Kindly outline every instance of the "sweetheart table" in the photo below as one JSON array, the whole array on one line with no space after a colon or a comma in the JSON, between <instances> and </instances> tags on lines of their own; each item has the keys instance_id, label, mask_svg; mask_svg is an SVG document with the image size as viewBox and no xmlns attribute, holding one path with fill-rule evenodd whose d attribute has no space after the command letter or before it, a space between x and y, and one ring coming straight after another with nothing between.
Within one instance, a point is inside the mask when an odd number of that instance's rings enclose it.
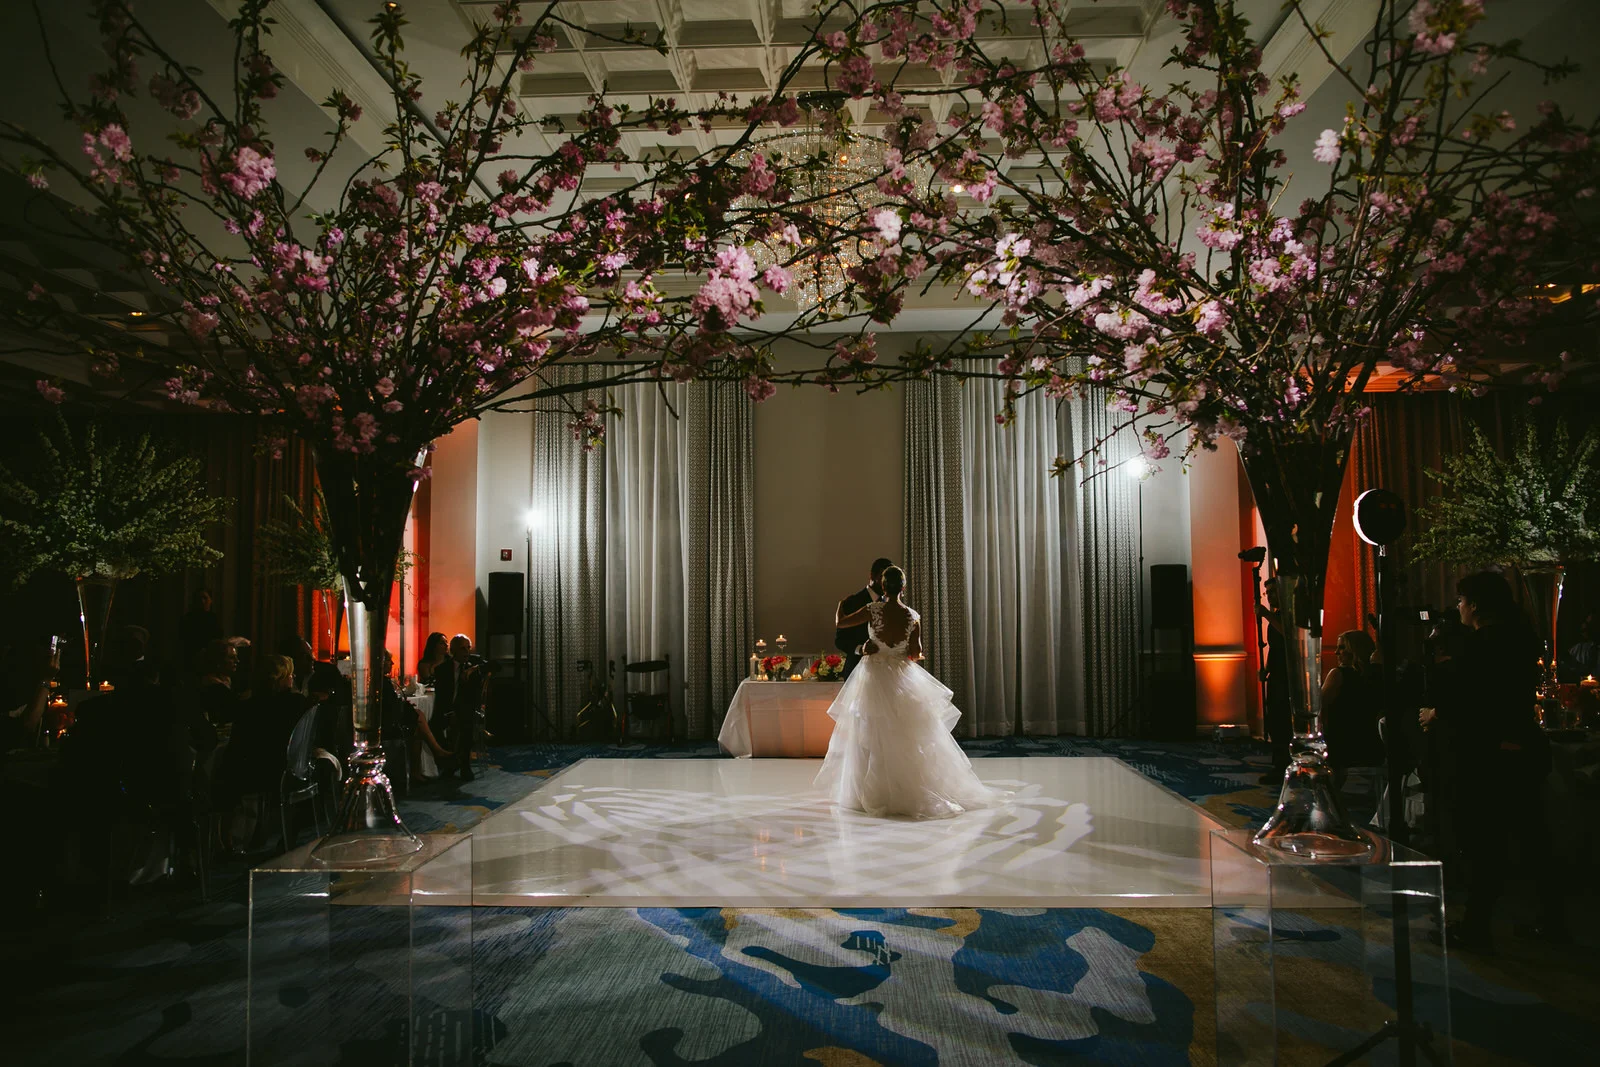
<instances>
[{"instance_id":1,"label":"sweetheart table","mask_svg":"<svg viewBox=\"0 0 1600 1067\"><path fill-rule=\"evenodd\" d=\"M827 711L842 687L843 682L799 681L762 681L747 679L742 681L732 700L718 737L719 745L733 757L755 757L817 758L825 755L834 724Z\"/></svg>"}]
</instances>

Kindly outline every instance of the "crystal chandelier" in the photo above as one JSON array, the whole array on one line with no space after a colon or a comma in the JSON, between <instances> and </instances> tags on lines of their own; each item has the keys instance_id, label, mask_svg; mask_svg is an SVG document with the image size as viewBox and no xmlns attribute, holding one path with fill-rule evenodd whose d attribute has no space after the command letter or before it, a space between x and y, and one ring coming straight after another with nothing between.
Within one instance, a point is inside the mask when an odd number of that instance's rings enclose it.
<instances>
[{"instance_id":1,"label":"crystal chandelier","mask_svg":"<svg viewBox=\"0 0 1600 1067\"><path fill-rule=\"evenodd\" d=\"M849 272L873 254L872 242L855 232L866 226L873 210L891 201L875 185L887 169L886 156L890 146L880 138L851 134L842 140L813 129L761 139L732 156L735 163L746 167L759 152L773 169L787 176L795 201L810 207L817 232L829 236L821 245L814 234L804 234L799 249L774 236L752 240L748 247L759 270L776 265L788 269L794 279L791 293L802 311L818 307L830 311L850 284ZM771 203L746 194L732 201L731 210L749 228L775 208ZM914 188L919 194L929 187L930 171L926 165L915 161L905 168Z\"/></svg>"}]
</instances>

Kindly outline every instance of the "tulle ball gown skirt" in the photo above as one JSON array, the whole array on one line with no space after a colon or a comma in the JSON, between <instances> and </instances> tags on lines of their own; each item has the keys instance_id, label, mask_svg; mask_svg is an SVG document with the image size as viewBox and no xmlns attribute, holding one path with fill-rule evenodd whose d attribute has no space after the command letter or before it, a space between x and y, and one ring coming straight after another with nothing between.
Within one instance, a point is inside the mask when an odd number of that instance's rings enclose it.
<instances>
[{"instance_id":1,"label":"tulle ball gown skirt","mask_svg":"<svg viewBox=\"0 0 1600 1067\"><path fill-rule=\"evenodd\" d=\"M961 714L951 700L952 692L915 662L882 652L863 659L845 683L828 713L836 721L827 754L815 781L839 806L877 816L944 818L999 804L1009 795L985 785L974 772L970 761L950 734Z\"/></svg>"}]
</instances>

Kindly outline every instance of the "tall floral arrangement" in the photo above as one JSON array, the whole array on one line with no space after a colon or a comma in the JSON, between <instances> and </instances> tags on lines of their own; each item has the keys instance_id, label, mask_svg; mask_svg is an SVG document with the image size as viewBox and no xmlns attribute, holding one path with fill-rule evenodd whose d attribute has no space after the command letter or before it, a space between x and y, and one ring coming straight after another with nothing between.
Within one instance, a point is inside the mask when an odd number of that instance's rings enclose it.
<instances>
[{"instance_id":1,"label":"tall floral arrangement","mask_svg":"<svg viewBox=\"0 0 1600 1067\"><path fill-rule=\"evenodd\" d=\"M0 464L0 569L19 585L38 572L56 572L75 580L84 640L84 662L90 686L105 676L99 652L119 581L143 575L162 576L208 565L222 558L207 540L212 527L223 519L230 502L207 494L200 459L157 444L148 433L130 439L89 422L77 433L58 412L52 425L39 432L37 452L25 469L12 470Z\"/></svg>"},{"instance_id":2,"label":"tall floral arrangement","mask_svg":"<svg viewBox=\"0 0 1600 1067\"><path fill-rule=\"evenodd\" d=\"M131 439L109 432L91 421L77 433L60 417L38 436L38 450L27 470L0 466L0 541L10 579L19 584L38 572L57 572L75 580L132 578L140 575L161 576L211 564L222 557L207 541L213 526L223 520L229 501L206 493L199 459L158 445L147 433Z\"/></svg>"},{"instance_id":3,"label":"tall floral arrangement","mask_svg":"<svg viewBox=\"0 0 1600 1067\"><path fill-rule=\"evenodd\" d=\"M1122 68L1105 72L1072 37L1066 2L1033 0L1025 47L987 48L1007 14L977 0L962 0L925 25L894 9L829 42L839 62L862 71L858 90L897 119L886 134L902 163L928 162L941 181L929 196L901 187L898 208L860 221L880 252L856 271L856 299L876 313L893 313L909 285L959 284L988 308L1000 328L964 347L1009 383L1010 394L1101 395L1141 437L1149 461L1236 442L1280 573L1295 580L1294 618L1318 639L1329 540L1355 425L1368 413L1361 396L1378 373L1396 369L1404 382L1481 389L1508 350L1546 386L1595 362L1586 348L1556 353L1539 327L1595 318L1597 265L1589 208L1600 174L1595 117L1578 120L1550 101L1525 116L1498 107L1494 92L1518 70L1553 80L1571 71L1477 35L1486 13L1481 0L1381 0L1351 60L1340 58L1299 0L1284 5L1351 100L1337 125L1319 130L1305 125L1300 73L1264 71L1262 48L1233 0L1170 0L1165 9L1181 30L1167 86L1143 84ZM908 61L952 69L955 83L978 86L936 126L909 95L873 79L874 61ZM940 38L941 19L963 32Z\"/></svg>"},{"instance_id":4,"label":"tall floral arrangement","mask_svg":"<svg viewBox=\"0 0 1600 1067\"><path fill-rule=\"evenodd\" d=\"M758 400L771 395L777 375L765 347L779 333L803 334L815 311L775 333L754 328L767 295L787 292L792 273L780 263L758 269L746 245L752 240L804 241L798 230L729 214L732 201L778 203L792 194L761 152L732 161L763 127L794 126L807 112L789 85L820 44L798 47L774 93L743 103L724 97L693 111L663 99L636 110L595 98L574 130L523 110L515 86L563 34L605 39L609 31L575 25L554 5L499 4L471 33L453 100L426 112L424 86L405 60L403 5L382 4L371 23L371 54L392 91L381 153L351 167L352 131L362 109L342 90L325 99L331 129L324 143L305 148L309 178L291 188L265 105L284 85L270 54L271 0L243 0L231 24L236 44L224 94L164 45L127 0L93 0L108 65L83 97L58 82L67 119L81 132L75 153L22 124L0 123L0 134L31 184L64 187L95 216L88 226L151 283L159 303L147 320L179 330L181 344L158 346L84 322L42 284L10 268L26 299L3 293L10 319L90 344L97 370L159 376L173 401L259 415L311 444L327 504L336 562L366 650L381 649L402 525L432 441L521 385L520 400L567 404L575 437L592 445L603 430L602 404L573 405L556 364L596 363L586 389L663 377L736 379ZM355 778L369 797L388 793L376 740L377 672L357 653ZM733 143L703 151L636 157L625 148L628 133L741 128ZM591 197L580 186L596 167L625 171L632 181L619 191ZM138 129L129 100L146 96L169 114L167 124ZM847 88L808 92L809 112L836 116ZM662 275L696 279L690 294L668 295ZM44 380L39 391L59 400L60 383Z\"/></svg>"},{"instance_id":5,"label":"tall floral arrangement","mask_svg":"<svg viewBox=\"0 0 1600 1067\"><path fill-rule=\"evenodd\" d=\"M1592 428L1575 440L1564 419L1544 430L1530 418L1519 428L1511 454L1503 457L1478 425L1472 425L1465 450L1446 459L1441 470L1427 472L1444 487L1446 494L1420 511L1420 532L1413 546L1417 556L1467 566L1551 566L1600 558L1600 429Z\"/></svg>"}]
</instances>

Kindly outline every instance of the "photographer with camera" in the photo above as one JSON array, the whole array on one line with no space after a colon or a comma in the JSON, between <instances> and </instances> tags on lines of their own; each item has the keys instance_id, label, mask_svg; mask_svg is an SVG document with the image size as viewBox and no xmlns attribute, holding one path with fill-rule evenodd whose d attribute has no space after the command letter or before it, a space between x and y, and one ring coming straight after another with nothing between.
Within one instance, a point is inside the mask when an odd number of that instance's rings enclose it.
<instances>
[{"instance_id":1,"label":"photographer with camera","mask_svg":"<svg viewBox=\"0 0 1600 1067\"><path fill-rule=\"evenodd\" d=\"M473 780L471 765L473 745L478 733L478 722L482 707L484 687L489 668L485 660L474 654L471 641L465 634L457 634L449 642L449 658L434 671L436 701L435 716L444 716L449 746L453 757L452 762L441 765L441 778L458 773L462 782Z\"/></svg>"}]
</instances>

